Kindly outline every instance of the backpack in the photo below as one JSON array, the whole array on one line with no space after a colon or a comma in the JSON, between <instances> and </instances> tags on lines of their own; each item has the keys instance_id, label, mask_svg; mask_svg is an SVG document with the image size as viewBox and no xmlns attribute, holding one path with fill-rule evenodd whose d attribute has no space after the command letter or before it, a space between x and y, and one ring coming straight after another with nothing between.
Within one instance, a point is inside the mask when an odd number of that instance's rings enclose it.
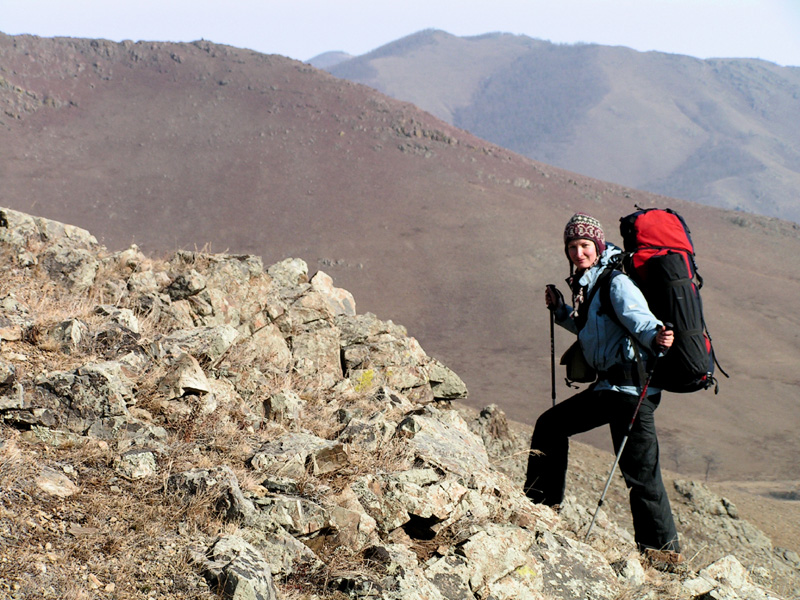
<instances>
[{"instance_id":1,"label":"backpack","mask_svg":"<svg viewBox=\"0 0 800 600\"><path fill-rule=\"evenodd\" d=\"M653 314L662 322L671 324L675 335L672 347L658 362L652 378L652 385L671 392L686 393L713 387L718 394L718 383L714 376L715 366L728 377L717 361L704 318L700 291L703 281L697 271L690 231L683 218L671 209L646 209L636 206L637 211L620 219L620 229L625 251L624 270L641 289Z\"/></svg>"}]
</instances>

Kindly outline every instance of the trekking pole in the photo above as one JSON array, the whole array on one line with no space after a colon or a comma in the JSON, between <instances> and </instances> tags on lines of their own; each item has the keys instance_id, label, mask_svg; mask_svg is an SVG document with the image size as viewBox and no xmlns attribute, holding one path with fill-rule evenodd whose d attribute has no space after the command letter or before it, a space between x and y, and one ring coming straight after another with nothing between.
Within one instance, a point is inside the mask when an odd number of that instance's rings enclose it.
<instances>
[{"instance_id":1,"label":"trekking pole","mask_svg":"<svg viewBox=\"0 0 800 600\"><path fill-rule=\"evenodd\" d=\"M552 405L556 406L556 383L555 360L554 326L555 319L554 314L554 308L550 306L550 348L551 370L551 393ZM545 287L555 290L556 289L554 284L549 284Z\"/></svg>"},{"instance_id":2,"label":"trekking pole","mask_svg":"<svg viewBox=\"0 0 800 600\"><path fill-rule=\"evenodd\" d=\"M596 509L583 542L587 542L592 529L595 523L598 514L610 485L613 476L621 458L622 453L625 447L632 430L639 411L647 392L654 371L659 358L663 356L665 352L663 350L657 354L652 367L648 373L631 420L618 450L610 473L607 479ZM665 323L663 328L670 329L673 327L671 323Z\"/></svg>"}]
</instances>

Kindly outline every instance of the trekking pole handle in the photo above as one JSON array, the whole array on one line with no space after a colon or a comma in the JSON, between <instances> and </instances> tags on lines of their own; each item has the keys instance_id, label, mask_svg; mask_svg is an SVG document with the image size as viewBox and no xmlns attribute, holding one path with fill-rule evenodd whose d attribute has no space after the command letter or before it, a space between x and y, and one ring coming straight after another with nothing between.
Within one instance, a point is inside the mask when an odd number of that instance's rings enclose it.
<instances>
[{"instance_id":1,"label":"trekking pole handle","mask_svg":"<svg viewBox=\"0 0 800 600\"><path fill-rule=\"evenodd\" d=\"M556 300L561 300L563 303L563 297L557 288L555 284L547 284L546 289L552 296L553 302L547 308L552 312L557 308L557 304Z\"/></svg>"}]
</instances>

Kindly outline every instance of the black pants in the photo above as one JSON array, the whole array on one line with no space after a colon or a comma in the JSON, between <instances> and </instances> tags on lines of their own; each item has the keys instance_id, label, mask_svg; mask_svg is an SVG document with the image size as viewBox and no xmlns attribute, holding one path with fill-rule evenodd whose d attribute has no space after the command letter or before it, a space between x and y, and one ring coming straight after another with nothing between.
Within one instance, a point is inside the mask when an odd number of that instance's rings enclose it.
<instances>
[{"instance_id":1,"label":"black pants","mask_svg":"<svg viewBox=\"0 0 800 600\"><path fill-rule=\"evenodd\" d=\"M610 391L595 391L590 388L549 409L538 418L532 438L524 493L533 501L553 506L563 501L568 460L569 437L605 424L610 425L615 452L618 452L638 402L637 396ZM628 487L636 541L639 549L652 548L679 551L677 534L668 498L662 481L659 460L659 450L653 414L661 399L659 394L648 397L643 401L620 460L619 466Z\"/></svg>"}]
</instances>

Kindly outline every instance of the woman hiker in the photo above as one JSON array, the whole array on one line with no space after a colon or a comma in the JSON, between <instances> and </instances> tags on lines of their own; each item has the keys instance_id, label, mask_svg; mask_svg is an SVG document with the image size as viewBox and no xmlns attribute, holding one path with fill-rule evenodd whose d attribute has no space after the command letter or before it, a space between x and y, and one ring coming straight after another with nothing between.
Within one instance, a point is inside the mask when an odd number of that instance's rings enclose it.
<instances>
[{"instance_id":1,"label":"woman hiker","mask_svg":"<svg viewBox=\"0 0 800 600\"><path fill-rule=\"evenodd\" d=\"M556 507L563 502L570 436L609 423L615 450L618 452L639 400L641 388L646 377L644 366L660 352L672 346L673 333L653 316L642 293L629 277L618 272L612 278L606 268L622 250L606 241L598 219L579 212L569 220L564 231L565 252L570 261L570 277L566 280L572 293L572 306L566 305L560 291L549 285L545 295L546 306L553 311L556 323L577 335L587 363L597 371L598 377L588 388L542 413L536 423L532 437L524 492L532 501ZM636 542L639 549L654 566L670 569L683 561L670 505L661 477L654 413L660 401L661 389L649 387L640 407L619 463L628 488Z\"/></svg>"}]
</instances>

